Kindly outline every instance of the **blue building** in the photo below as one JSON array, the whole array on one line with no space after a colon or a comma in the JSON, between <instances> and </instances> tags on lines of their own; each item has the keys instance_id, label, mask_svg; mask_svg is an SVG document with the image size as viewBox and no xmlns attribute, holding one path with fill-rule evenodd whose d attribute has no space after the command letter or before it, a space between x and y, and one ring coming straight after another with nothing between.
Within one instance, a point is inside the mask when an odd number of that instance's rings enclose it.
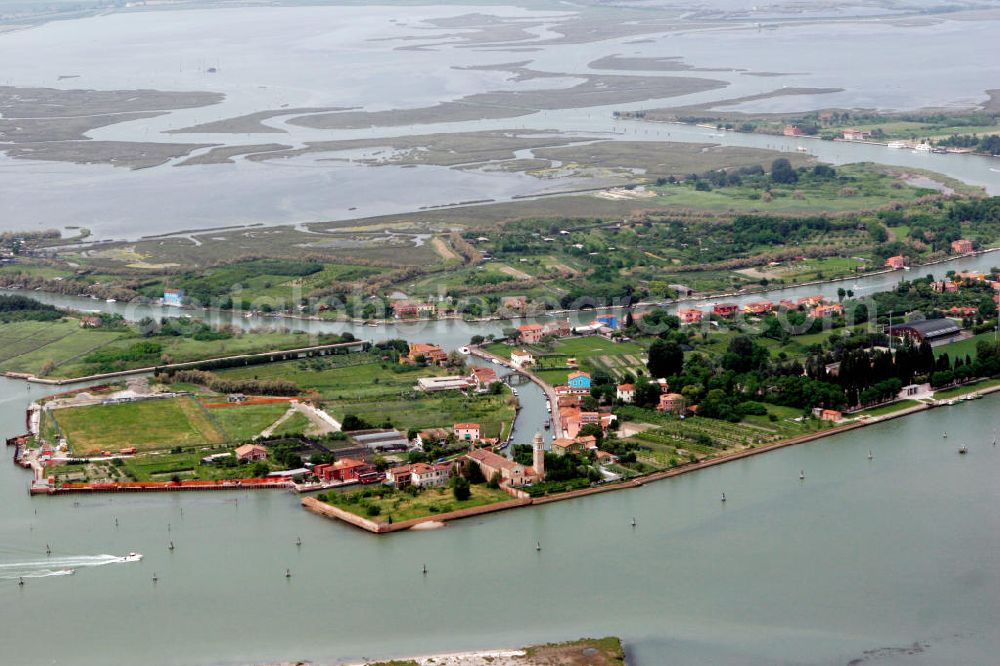
<instances>
[{"instance_id":1,"label":"blue building","mask_svg":"<svg viewBox=\"0 0 1000 666\"><path fill-rule=\"evenodd\" d=\"M604 325L613 330L617 330L619 327L619 321L617 316L608 315L597 316L596 321Z\"/></svg>"},{"instance_id":2,"label":"blue building","mask_svg":"<svg viewBox=\"0 0 1000 666\"><path fill-rule=\"evenodd\" d=\"M180 289L165 289L162 300L162 306L183 307L184 291Z\"/></svg>"},{"instance_id":3,"label":"blue building","mask_svg":"<svg viewBox=\"0 0 1000 666\"><path fill-rule=\"evenodd\" d=\"M569 374L567 383L569 387L577 389L591 389L591 378L588 373L580 371L576 371Z\"/></svg>"}]
</instances>

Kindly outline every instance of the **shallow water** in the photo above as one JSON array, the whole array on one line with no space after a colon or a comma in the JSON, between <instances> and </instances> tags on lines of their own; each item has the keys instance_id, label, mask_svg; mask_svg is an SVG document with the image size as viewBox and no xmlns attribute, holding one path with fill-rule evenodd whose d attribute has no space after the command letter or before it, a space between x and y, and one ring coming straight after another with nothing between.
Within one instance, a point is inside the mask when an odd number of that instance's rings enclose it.
<instances>
[{"instance_id":1,"label":"shallow water","mask_svg":"<svg viewBox=\"0 0 1000 666\"><path fill-rule=\"evenodd\" d=\"M476 12L540 22L533 33L550 37L557 21L580 10L568 4L561 10L452 4L444 6L282 7L126 12L52 23L0 36L0 62L7 63L0 80L4 85L109 89L212 90L227 94L224 103L96 129L88 136L101 140L250 144L276 141L298 146L307 141L496 129L554 129L596 137L711 142L795 151L798 142L772 137L715 134L698 128L663 128L611 121L611 111L703 102L797 86L845 87L843 94L770 98L740 108L771 111L836 105L890 108L978 104L1000 74L1000 60L981 56L992 51L997 20L964 21L944 14L931 25L900 27L884 22L801 23L757 30L750 19L711 29L606 39L589 44L548 44L536 52L514 53L460 45L465 29L433 27L426 21ZM5 228L88 227L99 238L131 238L186 228L260 222L271 224L334 220L402 212L467 200L498 199L595 185L592 179L541 180L523 174L467 172L428 166L408 170L311 159L182 167L167 165L140 171L102 166L0 159L0 214ZM529 68L580 76L592 72L587 63L615 52L630 57L680 57L695 67L731 68L737 71L660 73L726 80L726 89L661 100L542 112L521 118L340 131L310 130L275 119L266 122L288 134L162 134L165 130L282 107L359 107L369 110L421 107L479 92L568 86L582 79L566 77L515 82L502 72L455 68L530 60ZM919 155L877 147L805 142L819 158L836 162L869 160L930 168L1000 193L1000 174L988 169L997 161L963 156ZM788 73L780 77L748 77L743 70ZM438 44L427 50L395 50L414 43Z\"/></svg>"},{"instance_id":2,"label":"shallow water","mask_svg":"<svg viewBox=\"0 0 1000 666\"><path fill-rule=\"evenodd\" d=\"M6 463L0 468L0 565L43 566L46 542L59 562L104 553L144 552L141 564L77 567L76 575L0 582L0 627L5 663L18 664L244 664L282 658L308 658L320 661L516 645L588 635L621 634L638 664L841 664L880 648L880 664L989 664L1000 643L992 618L1000 585L1000 525L996 513L1000 451L988 445L998 421L997 396L925 413L631 490L456 522L441 530L379 537L305 513L286 491L28 498L27 473ZM7 434L23 429L23 400L7 400L0 408L0 427ZM28 397L23 384L0 380L3 395ZM52 628L41 642L30 641L41 617ZM266 623L267 631L245 631L254 618ZM902 651L916 642L927 647L912 657ZM960 441L971 447L966 457L954 452Z\"/></svg>"}]
</instances>

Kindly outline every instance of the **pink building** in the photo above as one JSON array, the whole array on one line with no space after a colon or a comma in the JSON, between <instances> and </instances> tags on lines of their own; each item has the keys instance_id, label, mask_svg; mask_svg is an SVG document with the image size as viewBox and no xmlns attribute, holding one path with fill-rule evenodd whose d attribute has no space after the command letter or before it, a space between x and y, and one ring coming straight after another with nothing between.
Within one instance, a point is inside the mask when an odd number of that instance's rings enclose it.
<instances>
[{"instance_id":1,"label":"pink building","mask_svg":"<svg viewBox=\"0 0 1000 666\"><path fill-rule=\"evenodd\" d=\"M678 310L678 316L683 324L691 324L701 322L704 314L701 310L693 308L682 308Z\"/></svg>"},{"instance_id":2,"label":"pink building","mask_svg":"<svg viewBox=\"0 0 1000 666\"><path fill-rule=\"evenodd\" d=\"M895 270L905 269L906 265L906 258L901 255L897 255L888 258L885 262L885 266Z\"/></svg>"},{"instance_id":3,"label":"pink building","mask_svg":"<svg viewBox=\"0 0 1000 666\"><path fill-rule=\"evenodd\" d=\"M660 411L675 413L680 412L685 407L685 400L682 394L675 393L665 393L660 395L659 402L656 408Z\"/></svg>"},{"instance_id":4,"label":"pink building","mask_svg":"<svg viewBox=\"0 0 1000 666\"><path fill-rule=\"evenodd\" d=\"M454 434L459 441L479 441L481 438L481 428L479 423L456 423L453 427Z\"/></svg>"},{"instance_id":5,"label":"pink building","mask_svg":"<svg viewBox=\"0 0 1000 666\"><path fill-rule=\"evenodd\" d=\"M543 326L536 324L530 324L528 325L522 325L517 328L519 335L520 341L525 344L535 344L541 341L543 334Z\"/></svg>"}]
</instances>

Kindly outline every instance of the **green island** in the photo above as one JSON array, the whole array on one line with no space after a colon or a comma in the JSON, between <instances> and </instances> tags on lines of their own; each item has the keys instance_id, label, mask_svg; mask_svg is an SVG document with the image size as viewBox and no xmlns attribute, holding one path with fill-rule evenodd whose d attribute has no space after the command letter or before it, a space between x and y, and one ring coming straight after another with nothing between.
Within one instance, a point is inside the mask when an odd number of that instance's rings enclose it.
<instances>
[{"instance_id":1,"label":"green island","mask_svg":"<svg viewBox=\"0 0 1000 666\"><path fill-rule=\"evenodd\" d=\"M830 167L800 155L765 159L757 152L741 154L698 171L696 156L685 153L684 171L647 149L611 153L605 159L646 168L645 175L622 187L497 207L488 205L290 229L223 230L196 243L174 237L76 247L53 233L4 235L0 284L15 291L0 298L0 372L49 380L153 368L152 376L124 378L39 402L36 431L25 439L22 462L35 467L35 492L56 492L76 484L186 484L265 478L262 487L293 487L316 500L310 505L376 532L503 507L622 487L974 396L998 387L997 298L1000 270L935 270L934 263L987 250L1000 241L1000 199L932 173L863 164ZM258 315L365 321L501 318L513 320L467 342L478 361L429 341L390 339L371 344L348 333L317 335L212 325L186 316L128 322L116 315L66 312L23 295L30 289L185 307L199 304ZM521 399L498 375L528 372L549 401L552 446L510 440ZM916 267L884 293L857 295L847 280L834 297L814 296L776 302L752 295L774 287L844 278ZM585 325L547 316L544 325L522 324L521 317L610 305L622 307ZM219 259L219 238L238 249Z\"/></svg>"},{"instance_id":2,"label":"green island","mask_svg":"<svg viewBox=\"0 0 1000 666\"><path fill-rule=\"evenodd\" d=\"M1000 238L994 199L983 198L981 190L931 172L863 163L832 167L798 154L765 160L766 151L718 163L691 161L681 170L640 144L615 156L619 168L642 168L646 172L622 187L503 205L486 205L309 226L309 231L288 227L198 233L196 241L178 237L92 244L83 249L68 241L52 250L55 239L40 234L0 238L12 258L0 266L0 287L183 306L199 305L258 314L375 321L398 319L512 317L532 311L675 299L691 291L706 294L827 280L883 270L888 258L901 255L912 266L994 246ZM130 343L107 330L101 335L65 339L65 354L52 359L57 366L91 355L87 366L119 364ZM179 358L240 350L239 340L200 340L192 334L184 343L156 340L160 355ZM961 238L971 244L956 251L950 243ZM116 356L98 354L106 341Z\"/></svg>"},{"instance_id":3,"label":"green island","mask_svg":"<svg viewBox=\"0 0 1000 666\"><path fill-rule=\"evenodd\" d=\"M331 334L312 335L301 332L259 331L249 332L231 327L212 327L203 322L185 318L171 318L156 321L148 317L134 323L127 322L119 315L103 314L84 314L63 312L23 296L0 296L0 372L24 374L57 380L241 355L263 354L277 350L296 349L354 341L354 337Z\"/></svg>"},{"instance_id":4,"label":"green island","mask_svg":"<svg viewBox=\"0 0 1000 666\"><path fill-rule=\"evenodd\" d=\"M635 113L617 113L618 117L638 118L650 121L673 121L714 126L718 129L747 133L757 133L836 140L865 141L877 143L895 142L893 148L913 148L922 144L950 152L973 153L996 156L1000 153L1000 105L995 91L991 91L989 102L977 109L933 110L916 110L892 113L857 109L825 109L799 113L791 112L761 114L713 110L696 106L671 109L656 109ZM735 99L715 104L716 109L742 101Z\"/></svg>"}]
</instances>

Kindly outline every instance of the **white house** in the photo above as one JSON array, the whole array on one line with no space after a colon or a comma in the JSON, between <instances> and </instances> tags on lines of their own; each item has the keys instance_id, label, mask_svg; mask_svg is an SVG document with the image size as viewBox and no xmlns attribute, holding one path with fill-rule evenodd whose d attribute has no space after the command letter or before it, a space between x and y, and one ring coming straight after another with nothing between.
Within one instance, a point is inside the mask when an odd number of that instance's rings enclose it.
<instances>
[{"instance_id":1,"label":"white house","mask_svg":"<svg viewBox=\"0 0 1000 666\"><path fill-rule=\"evenodd\" d=\"M511 363L518 368L522 368L527 365L533 365L535 361L532 354L526 350L520 349L522 350L514 350L511 354Z\"/></svg>"},{"instance_id":2,"label":"white house","mask_svg":"<svg viewBox=\"0 0 1000 666\"><path fill-rule=\"evenodd\" d=\"M621 384L617 386L616 395L617 400L621 402L628 403L634 402L635 394L635 388L634 384Z\"/></svg>"},{"instance_id":3,"label":"white house","mask_svg":"<svg viewBox=\"0 0 1000 666\"><path fill-rule=\"evenodd\" d=\"M411 470L411 485L418 487L437 487L445 485L448 481L450 476L451 465L443 463L435 464L417 463L412 466Z\"/></svg>"}]
</instances>

